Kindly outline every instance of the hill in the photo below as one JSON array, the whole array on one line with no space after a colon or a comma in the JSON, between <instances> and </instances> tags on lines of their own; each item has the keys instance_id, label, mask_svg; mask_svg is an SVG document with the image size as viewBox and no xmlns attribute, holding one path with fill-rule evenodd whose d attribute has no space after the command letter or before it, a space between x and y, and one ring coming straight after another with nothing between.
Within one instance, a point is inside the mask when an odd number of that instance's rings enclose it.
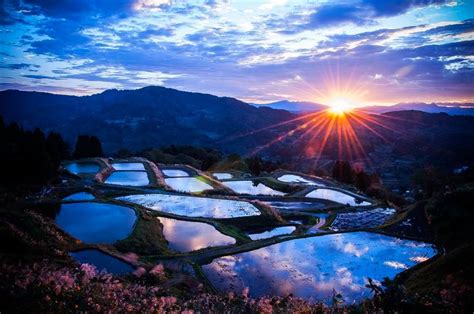
<instances>
[{"instance_id":1,"label":"hill","mask_svg":"<svg viewBox=\"0 0 474 314\"><path fill-rule=\"evenodd\" d=\"M186 92L162 87L152 86L134 90L108 90L96 95L79 97L10 90L0 92L0 113L7 122L17 122L25 128L40 127L46 131L55 130L63 135L72 144L78 134L97 134L103 142L105 151L110 152L126 147L130 150L135 150L172 144L184 145L215 146L218 142L235 135L245 133L287 120L294 116L289 112L267 108L256 108L233 98ZM264 135L258 138L247 137L238 142L228 144L227 149L240 151L250 149L268 139Z\"/></svg>"},{"instance_id":2,"label":"hill","mask_svg":"<svg viewBox=\"0 0 474 314\"><path fill-rule=\"evenodd\" d=\"M414 110L421 111L429 113L446 113L450 115L474 115L474 108L473 104L449 103L401 103L391 106L373 106L361 108L363 110L367 112L380 114L395 111L410 110Z\"/></svg>"}]
</instances>

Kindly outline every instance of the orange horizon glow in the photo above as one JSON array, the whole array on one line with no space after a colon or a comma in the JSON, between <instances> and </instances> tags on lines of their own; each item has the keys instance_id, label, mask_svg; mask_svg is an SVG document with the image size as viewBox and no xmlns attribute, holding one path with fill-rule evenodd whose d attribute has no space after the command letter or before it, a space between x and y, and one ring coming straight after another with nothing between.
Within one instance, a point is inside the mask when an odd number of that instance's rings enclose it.
<instances>
[{"instance_id":1,"label":"orange horizon glow","mask_svg":"<svg viewBox=\"0 0 474 314\"><path fill-rule=\"evenodd\" d=\"M313 159L313 167L317 165L320 159L331 142L332 147L337 147L337 158L351 161L364 161L369 166L373 165L356 129L362 129L375 136L385 142L389 141L380 131L384 129L396 133L401 133L403 132L387 124L387 122L397 122L397 120L408 121L400 118L388 116L382 116L375 114L365 112L357 107L357 101L347 96L350 93L340 94L333 92L332 97L328 101L328 109L307 114L300 115L295 118L230 138L224 141L231 141L243 137L253 135L262 131L291 124L296 124L293 128L277 136L265 144L255 148L249 155L255 155L264 149L290 138L294 138L295 141L304 141L305 146L304 151L306 157Z\"/></svg>"}]
</instances>

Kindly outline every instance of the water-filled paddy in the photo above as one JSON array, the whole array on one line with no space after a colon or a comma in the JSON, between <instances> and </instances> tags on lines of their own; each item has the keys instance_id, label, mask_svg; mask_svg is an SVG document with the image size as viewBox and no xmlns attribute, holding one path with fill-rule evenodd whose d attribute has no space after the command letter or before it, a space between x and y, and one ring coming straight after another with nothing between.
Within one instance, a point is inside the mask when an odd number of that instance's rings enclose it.
<instances>
[{"instance_id":1,"label":"water-filled paddy","mask_svg":"<svg viewBox=\"0 0 474 314\"><path fill-rule=\"evenodd\" d=\"M320 209L325 207L325 204L320 202L316 202L286 201L265 201L263 202L279 210L295 211L302 211L316 209Z\"/></svg>"},{"instance_id":2,"label":"water-filled paddy","mask_svg":"<svg viewBox=\"0 0 474 314\"><path fill-rule=\"evenodd\" d=\"M63 197L63 201L84 201L91 200L95 199L94 195L90 194L92 193L84 192L77 192L79 193L75 193L64 198Z\"/></svg>"},{"instance_id":3,"label":"water-filled paddy","mask_svg":"<svg viewBox=\"0 0 474 314\"><path fill-rule=\"evenodd\" d=\"M171 249L181 252L187 252L197 250L202 248L235 244L235 239L221 233L211 225L205 223L185 221L170 218L158 217L163 226L163 231Z\"/></svg>"},{"instance_id":4,"label":"water-filled paddy","mask_svg":"<svg viewBox=\"0 0 474 314\"><path fill-rule=\"evenodd\" d=\"M131 186L145 186L149 184L148 176L146 171L114 171L105 181L106 184L120 185Z\"/></svg>"},{"instance_id":5,"label":"water-filled paddy","mask_svg":"<svg viewBox=\"0 0 474 314\"><path fill-rule=\"evenodd\" d=\"M187 172L183 170L177 169L162 169L163 174L168 177L187 177L191 175Z\"/></svg>"},{"instance_id":6,"label":"water-filled paddy","mask_svg":"<svg viewBox=\"0 0 474 314\"><path fill-rule=\"evenodd\" d=\"M165 183L169 186L175 191L188 192L200 192L206 190L213 189L212 186L196 178L192 177L178 177L174 178L165 178Z\"/></svg>"},{"instance_id":7,"label":"water-filled paddy","mask_svg":"<svg viewBox=\"0 0 474 314\"><path fill-rule=\"evenodd\" d=\"M104 271L118 275L129 273L134 271L133 266L116 258L102 252L98 250L92 249L88 249L75 252L71 252L70 254L77 263L84 264L89 264L95 266L98 272Z\"/></svg>"},{"instance_id":8,"label":"water-filled paddy","mask_svg":"<svg viewBox=\"0 0 474 314\"><path fill-rule=\"evenodd\" d=\"M362 201L361 203L357 203L356 198L351 195L339 191L328 189L321 188L313 191L307 194L306 197L324 199L336 202L342 204L353 206L365 206L372 204L366 201Z\"/></svg>"},{"instance_id":9,"label":"water-filled paddy","mask_svg":"<svg viewBox=\"0 0 474 314\"><path fill-rule=\"evenodd\" d=\"M77 174L92 174L96 173L100 170L100 166L96 163L92 162L79 162L75 163L70 163L66 165L64 165L65 169L66 169L72 173Z\"/></svg>"},{"instance_id":10,"label":"water-filled paddy","mask_svg":"<svg viewBox=\"0 0 474 314\"><path fill-rule=\"evenodd\" d=\"M381 225L387 221L393 214L395 214L396 210L392 208L376 208L371 210L343 213L339 213L334 220L331 225L330 229L336 231L347 229L356 228L373 228Z\"/></svg>"},{"instance_id":11,"label":"water-filled paddy","mask_svg":"<svg viewBox=\"0 0 474 314\"><path fill-rule=\"evenodd\" d=\"M112 243L125 238L131 233L136 219L136 215L133 209L127 207L109 204L89 202L82 202L80 203L74 203L62 204L59 213L55 219L57 225L72 236L86 243Z\"/></svg>"},{"instance_id":12,"label":"water-filled paddy","mask_svg":"<svg viewBox=\"0 0 474 314\"><path fill-rule=\"evenodd\" d=\"M231 179L233 177L232 174L228 173L213 173L213 175L216 179L220 180Z\"/></svg>"},{"instance_id":13,"label":"water-filled paddy","mask_svg":"<svg viewBox=\"0 0 474 314\"><path fill-rule=\"evenodd\" d=\"M284 174L286 175L279 176L277 179L280 181L288 183L296 183L309 185L322 186L326 186L322 183L321 183L306 179L300 176L296 175L288 174Z\"/></svg>"},{"instance_id":14,"label":"water-filled paddy","mask_svg":"<svg viewBox=\"0 0 474 314\"><path fill-rule=\"evenodd\" d=\"M292 232L297 228L293 226L285 226L283 227L279 227L272 229L272 230L259 233L251 234L247 235L253 240L257 240L269 238L276 236L293 233Z\"/></svg>"},{"instance_id":15,"label":"water-filled paddy","mask_svg":"<svg viewBox=\"0 0 474 314\"><path fill-rule=\"evenodd\" d=\"M138 204L150 209L174 214L183 216L194 217L225 218L230 218L261 215L260 211L253 205L247 202L231 200L199 197L161 194L143 194L139 195L133 195L118 197L117 200L127 201L133 203Z\"/></svg>"},{"instance_id":16,"label":"water-filled paddy","mask_svg":"<svg viewBox=\"0 0 474 314\"><path fill-rule=\"evenodd\" d=\"M395 238L379 234L364 232L356 232L312 237L286 241L245 253L217 258L210 264L203 266L203 271L214 287L220 291L234 291L239 294L244 287L249 287L250 295L255 297L266 295L287 295L291 293L298 297L311 298L331 304L333 289L342 294L347 305L371 296L370 292L365 286L368 277L380 282L385 277L393 278L397 274L405 269L414 266L419 261L433 256L437 253L431 245L419 242Z\"/></svg>"},{"instance_id":17,"label":"water-filled paddy","mask_svg":"<svg viewBox=\"0 0 474 314\"><path fill-rule=\"evenodd\" d=\"M112 166L115 170L120 171L145 171L145 168L143 163L124 162L122 163L112 163Z\"/></svg>"},{"instance_id":18,"label":"water-filled paddy","mask_svg":"<svg viewBox=\"0 0 474 314\"><path fill-rule=\"evenodd\" d=\"M250 180L243 180L239 181L227 181L222 183L237 193L241 194L256 195L266 195L281 196L285 195L285 193L273 189L261 183L255 184Z\"/></svg>"}]
</instances>

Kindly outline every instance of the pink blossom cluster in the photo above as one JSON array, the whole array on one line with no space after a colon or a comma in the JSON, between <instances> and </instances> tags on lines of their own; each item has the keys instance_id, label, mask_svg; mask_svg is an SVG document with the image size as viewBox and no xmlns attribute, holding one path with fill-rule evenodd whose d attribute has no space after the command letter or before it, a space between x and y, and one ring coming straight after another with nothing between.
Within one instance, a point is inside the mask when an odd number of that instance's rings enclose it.
<instances>
[{"instance_id":1,"label":"pink blossom cluster","mask_svg":"<svg viewBox=\"0 0 474 314\"><path fill-rule=\"evenodd\" d=\"M75 268L56 264L49 261L25 265L0 264L0 291L7 291L12 303L16 303L26 309L33 306L37 312L60 312L64 311L87 312L149 312L160 313L164 312L181 313L247 312L254 313L291 312L326 312L326 308L320 304L312 304L298 298L264 297L257 299L250 298L248 288L244 289L241 294L216 294L206 293L190 294L182 291L179 296L172 295L165 286L169 287L171 282L163 281L149 285L144 284L142 280L134 276L123 278L118 278L106 273L98 273L94 266L84 264ZM162 264L158 264L149 271L148 275L164 278L165 270Z\"/></svg>"}]
</instances>

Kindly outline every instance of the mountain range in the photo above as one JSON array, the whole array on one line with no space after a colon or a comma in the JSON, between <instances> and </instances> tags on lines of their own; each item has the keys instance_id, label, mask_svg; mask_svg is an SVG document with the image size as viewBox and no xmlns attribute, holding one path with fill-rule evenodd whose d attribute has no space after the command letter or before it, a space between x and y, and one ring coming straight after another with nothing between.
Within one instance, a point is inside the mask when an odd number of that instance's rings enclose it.
<instances>
[{"instance_id":1,"label":"mountain range","mask_svg":"<svg viewBox=\"0 0 474 314\"><path fill-rule=\"evenodd\" d=\"M369 106L357 108L360 110L370 113L380 114L394 111L411 110L415 110L430 113L446 113L452 115L474 115L474 103L426 103L420 102L418 103L401 103L389 106ZM293 113L307 113L327 109L328 107L322 104L312 102L280 100L282 101L260 104L256 104L252 103L251 105L262 108L266 107L269 108L286 110Z\"/></svg>"},{"instance_id":2,"label":"mountain range","mask_svg":"<svg viewBox=\"0 0 474 314\"><path fill-rule=\"evenodd\" d=\"M191 145L218 149L225 153L252 154L256 152L263 157L286 161L304 172L313 167L316 155L318 163L329 167L335 159L350 159L354 157L345 148L341 153L341 147L355 147L355 142L363 148L365 157L358 157L363 162L372 159L371 164L382 173L394 172L403 177L399 166L392 168L400 160L409 164L408 174L414 163L444 163L448 167L461 166L474 159L474 116L451 116L445 113L429 113L412 110L402 110L366 116L366 121L349 119L356 138L348 138L341 142L336 128L317 133L315 114L300 114L304 108L323 108L321 104L279 102L276 109L265 106L254 106L233 98L181 91L163 87L152 86L134 90L109 90L90 96L68 96L45 93L10 90L0 91L0 114L7 123L15 122L27 129L38 127L46 131L59 131L72 147L79 134L97 135L102 142L105 153L109 155L123 148L134 151L171 145ZM299 114L281 110L291 105ZM437 105L425 107L435 111ZM389 109L402 109L400 104ZM403 108L413 109L406 104Z\"/></svg>"},{"instance_id":3,"label":"mountain range","mask_svg":"<svg viewBox=\"0 0 474 314\"><path fill-rule=\"evenodd\" d=\"M294 113L305 113L323 110L327 109L328 107L324 105L318 103L310 102L303 102L284 100L275 102L262 104L251 103L252 106L265 108L264 107L288 111Z\"/></svg>"},{"instance_id":4,"label":"mountain range","mask_svg":"<svg viewBox=\"0 0 474 314\"><path fill-rule=\"evenodd\" d=\"M123 148L134 150L176 144L186 144L212 147L225 140L238 134L243 134L291 119L294 115L286 111L267 108L256 108L234 98L216 96L198 93L185 92L163 87L152 86L134 90L107 90L99 94L88 96L68 96L45 93L8 90L0 92L0 113L6 122L16 122L26 128L39 127L46 131L54 130L60 132L72 144L78 134L94 134L100 136L105 150L111 152ZM251 149L269 137L272 132L267 132L258 138L246 137L238 142L227 143L226 148L231 151L243 151Z\"/></svg>"}]
</instances>

